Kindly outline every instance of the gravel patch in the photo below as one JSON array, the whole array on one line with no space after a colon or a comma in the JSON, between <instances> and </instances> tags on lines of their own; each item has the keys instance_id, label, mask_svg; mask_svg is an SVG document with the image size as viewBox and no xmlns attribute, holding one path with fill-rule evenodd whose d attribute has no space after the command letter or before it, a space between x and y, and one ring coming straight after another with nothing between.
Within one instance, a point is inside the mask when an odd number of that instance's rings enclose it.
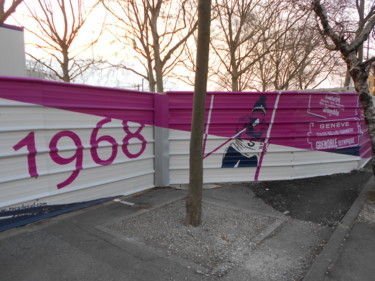
<instances>
[{"instance_id":1,"label":"gravel patch","mask_svg":"<svg viewBox=\"0 0 375 281\"><path fill-rule=\"evenodd\" d=\"M357 220L359 222L364 222L369 224L370 225L375 226L375 202L372 198L366 201L363 207L363 208L360 213ZM373 193L375 192L373 191L372 191Z\"/></svg>"},{"instance_id":2,"label":"gravel patch","mask_svg":"<svg viewBox=\"0 0 375 281\"><path fill-rule=\"evenodd\" d=\"M282 219L254 214L222 207L215 204L204 202L202 212L202 224L198 227L185 226L183 223L185 215L185 200L179 200L158 208L147 211L139 215L122 220L106 226L110 230L119 233L126 239L134 242L138 242L162 250L166 255L175 256L190 261L207 269L209 273L221 277L237 264L241 263L244 257L249 255L263 239L270 235L283 223Z\"/></svg>"},{"instance_id":3,"label":"gravel patch","mask_svg":"<svg viewBox=\"0 0 375 281\"><path fill-rule=\"evenodd\" d=\"M331 233L330 229L310 222L306 222L290 219L285 224L271 239L267 239L262 243L244 260L244 264L241 269L236 272L231 270L228 280L274 281L300 281L308 270L318 254L324 246Z\"/></svg>"}]
</instances>

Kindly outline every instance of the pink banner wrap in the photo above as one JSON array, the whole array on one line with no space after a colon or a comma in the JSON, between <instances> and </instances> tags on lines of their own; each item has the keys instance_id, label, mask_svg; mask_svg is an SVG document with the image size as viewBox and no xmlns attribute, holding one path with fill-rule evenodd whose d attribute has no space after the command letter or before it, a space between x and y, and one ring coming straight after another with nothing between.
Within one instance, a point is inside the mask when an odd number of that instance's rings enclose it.
<instances>
[{"instance_id":1,"label":"pink banner wrap","mask_svg":"<svg viewBox=\"0 0 375 281\"><path fill-rule=\"evenodd\" d=\"M212 92L207 94L206 111L206 125L205 134L225 137L230 139L257 140L269 143L311 150L330 151L356 147L360 146L360 138L363 134L363 118L359 111L358 97L356 93L306 93L290 92L244 93ZM179 130L190 131L193 93L189 92L169 92L167 96L151 93L70 84L30 79L0 77L0 98L35 104L88 114L136 122L142 124L152 125Z\"/></svg>"}]
</instances>

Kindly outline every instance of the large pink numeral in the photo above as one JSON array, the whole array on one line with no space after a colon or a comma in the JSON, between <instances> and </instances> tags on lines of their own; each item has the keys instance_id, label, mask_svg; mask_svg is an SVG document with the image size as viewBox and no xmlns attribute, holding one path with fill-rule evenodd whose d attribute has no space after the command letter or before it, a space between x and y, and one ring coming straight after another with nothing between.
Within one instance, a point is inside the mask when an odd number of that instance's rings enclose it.
<instances>
[{"instance_id":1,"label":"large pink numeral","mask_svg":"<svg viewBox=\"0 0 375 281\"><path fill-rule=\"evenodd\" d=\"M123 144L122 149L125 155L129 158L136 158L140 156L144 151L146 148L147 141L145 139L140 133L144 127L144 125L143 125L134 132L130 131L126 120L122 122L126 135L123 140ZM128 148L129 142L131 138L134 138L139 140L143 143L142 144L140 151L134 154L130 152Z\"/></svg>"},{"instance_id":2,"label":"large pink numeral","mask_svg":"<svg viewBox=\"0 0 375 281\"><path fill-rule=\"evenodd\" d=\"M78 135L71 131L61 131L52 138L49 145L49 153L52 160L59 165L66 165L75 161L75 169L69 177L64 181L58 184L56 188L60 189L72 183L78 176L83 167L83 147L82 142ZM91 134L90 141L91 148L90 149L93 160L98 164L103 165L110 165L116 158L118 150L117 142L114 138L108 135L98 137L99 130L103 127L104 124L111 122L111 118L106 118L97 123L96 127ZM140 156L145 151L147 144L146 139L140 134L144 127L143 125L133 132L129 128L127 121L122 121L123 128L126 135L123 140L122 150L127 157L132 159ZM30 132L27 136L12 147L16 151L26 146L28 152L27 158L28 162L28 170L31 177L38 177L36 159L37 151L35 141L35 132ZM64 137L70 138L74 142L76 149L75 153L71 157L65 158L60 155L57 147L59 140ZM104 160L99 157L98 152L99 143L104 141L110 143L112 146L112 152L109 158ZM130 152L128 147L131 139L138 139L141 143L141 149L136 153Z\"/></svg>"},{"instance_id":3,"label":"large pink numeral","mask_svg":"<svg viewBox=\"0 0 375 281\"><path fill-rule=\"evenodd\" d=\"M100 128L102 128L104 124L111 122L111 118L105 118L105 119L99 122L98 122L96 127L91 134L90 143L91 148L90 149L92 157L95 162L96 163L100 165L109 165L113 162L117 155L118 148L116 140L112 137L107 135L103 136L102 136L97 139L98 132ZM109 142L112 146L112 153L110 157L108 159L104 160L100 159L97 149L99 145L99 143L103 141Z\"/></svg>"},{"instance_id":4,"label":"large pink numeral","mask_svg":"<svg viewBox=\"0 0 375 281\"><path fill-rule=\"evenodd\" d=\"M31 131L28 135L15 145L13 147L14 150L17 151L23 147L26 146L26 147L28 151L29 152L27 157L28 163L28 170L31 177L37 177L38 175L36 161L36 156L37 152L35 142L35 133Z\"/></svg>"},{"instance_id":5,"label":"large pink numeral","mask_svg":"<svg viewBox=\"0 0 375 281\"><path fill-rule=\"evenodd\" d=\"M64 181L58 184L56 188L60 189L70 184L77 178L79 174L81 169L83 169L82 165L83 163L83 146L81 141L78 135L71 131L62 131L55 135L51 140L49 146L51 159L56 163L60 165L65 165L76 161L75 165L75 169L69 177ZM57 144L62 137L67 137L71 139L74 143L76 147L76 151L74 155L68 158L61 157L58 152Z\"/></svg>"}]
</instances>

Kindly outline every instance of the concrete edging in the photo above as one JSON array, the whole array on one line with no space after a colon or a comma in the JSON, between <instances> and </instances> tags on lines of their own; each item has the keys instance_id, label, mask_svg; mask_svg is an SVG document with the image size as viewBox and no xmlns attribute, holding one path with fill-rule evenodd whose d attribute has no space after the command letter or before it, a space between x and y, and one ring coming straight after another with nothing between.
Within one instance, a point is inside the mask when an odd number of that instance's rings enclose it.
<instances>
[{"instance_id":1,"label":"concrete edging","mask_svg":"<svg viewBox=\"0 0 375 281\"><path fill-rule=\"evenodd\" d=\"M366 184L365 186L344 217L336 228L328 242L325 246L322 251L317 257L302 281L311 281L324 280L324 277L328 269L334 264L337 259L339 255L340 249L343 244L348 236L358 216L361 211L364 204L367 199L367 194L375 184L375 179L373 176Z\"/></svg>"}]
</instances>

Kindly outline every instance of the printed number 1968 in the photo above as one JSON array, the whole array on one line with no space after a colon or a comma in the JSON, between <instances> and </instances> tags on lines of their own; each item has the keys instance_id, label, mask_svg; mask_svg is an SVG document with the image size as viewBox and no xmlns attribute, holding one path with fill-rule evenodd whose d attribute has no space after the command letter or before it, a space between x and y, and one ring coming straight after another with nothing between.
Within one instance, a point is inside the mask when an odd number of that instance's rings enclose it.
<instances>
[{"instance_id":1,"label":"printed number 1968","mask_svg":"<svg viewBox=\"0 0 375 281\"><path fill-rule=\"evenodd\" d=\"M83 167L83 148L82 141L76 133L65 130L67 131L62 131L53 136L49 144L49 155L54 162L60 165L64 165L69 164L75 161L75 169L69 177L64 181L56 185L58 189L60 189L72 183L78 176ZM109 135L105 135L98 138L98 133L104 124L111 122L111 118L106 118L97 123L91 134L90 141L90 148L91 156L94 162L102 166L112 164L117 155L118 149L118 145L115 139ZM144 137L140 134L145 125L140 126L134 133L129 128L127 121L122 121L123 129L126 134L122 142L122 152L129 158L137 158L145 151L147 142ZM30 132L27 136L12 147L16 151L24 147L26 147L28 151L27 159L28 163L28 169L30 177L37 177L38 175L36 157L38 152L37 152L34 132ZM65 158L60 155L57 147L60 140L60 138L69 138L73 141L76 148L75 152L71 157ZM111 155L106 159L100 159L98 152L98 148L100 142L107 142L111 144L112 148ZM136 153L129 152L129 141L134 138L141 141L141 149Z\"/></svg>"}]
</instances>

